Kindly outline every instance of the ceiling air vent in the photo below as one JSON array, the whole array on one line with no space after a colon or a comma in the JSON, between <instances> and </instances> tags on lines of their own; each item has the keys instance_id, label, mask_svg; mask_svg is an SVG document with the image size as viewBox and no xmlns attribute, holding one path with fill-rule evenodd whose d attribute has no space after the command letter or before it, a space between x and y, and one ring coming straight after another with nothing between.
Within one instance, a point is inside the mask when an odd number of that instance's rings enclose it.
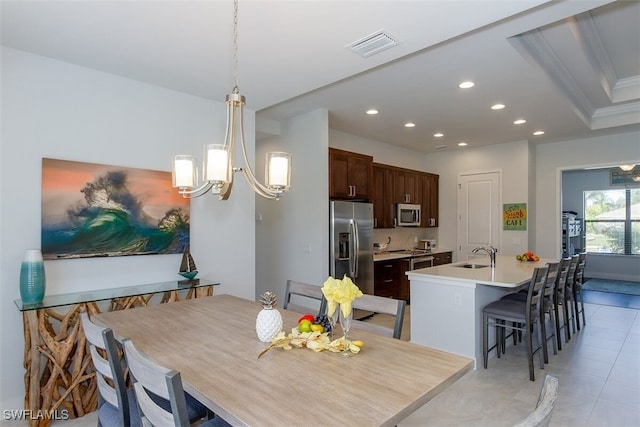
<instances>
[{"instance_id":1,"label":"ceiling air vent","mask_svg":"<svg viewBox=\"0 0 640 427\"><path fill-rule=\"evenodd\" d=\"M381 30L374 33L348 45L346 47L363 57L368 57L375 54L392 47L396 46L399 42L394 38L383 31L385 30Z\"/></svg>"}]
</instances>

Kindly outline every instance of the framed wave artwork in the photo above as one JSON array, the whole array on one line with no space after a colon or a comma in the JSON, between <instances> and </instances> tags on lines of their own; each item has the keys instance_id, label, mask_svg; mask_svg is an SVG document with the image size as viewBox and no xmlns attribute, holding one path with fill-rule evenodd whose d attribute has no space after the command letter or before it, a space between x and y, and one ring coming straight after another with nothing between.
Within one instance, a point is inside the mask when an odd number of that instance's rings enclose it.
<instances>
[{"instance_id":1,"label":"framed wave artwork","mask_svg":"<svg viewBox=\"0 0 640 427\"><path fill-rule=\"evenodd\" d=\"M44 260L158 254L177 254L189 247L189 223L190 207L189 200L182 197L172 187L171 172L140 169L44 158L42 162L42 209L41 248Z\"/></svg>"}]
</instances>

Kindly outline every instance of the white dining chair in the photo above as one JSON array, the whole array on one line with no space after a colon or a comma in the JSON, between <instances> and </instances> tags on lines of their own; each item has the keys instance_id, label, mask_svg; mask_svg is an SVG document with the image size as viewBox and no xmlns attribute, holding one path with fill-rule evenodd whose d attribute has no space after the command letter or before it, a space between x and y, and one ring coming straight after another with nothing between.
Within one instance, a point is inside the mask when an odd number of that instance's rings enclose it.
<instances>
[{"instance_id":1,"label":"white dining chair","mask_svg":"<svg viewBox=\"0 0 640 427\"><path fill-rule=\"evenodd\" d=\"M546 427L549 425L558 395L559 378L551 375L546 375L540 393L535 409L524 419L513 426L516 427Z\"/></svg>"},{"instance_id":2,"label":"white dining chair","mask_svg":"<svg viewBox=\"0 0 640 427\"><path fill-rule=\"evenodd\" d=\"M372 323L365 320L353 320L352 325L353 328L365 330L382 335L400 339L402 332L406 302L402 300L366 294L365 294L360 297L355 299L352 304L353 309L357 309L373 313L373 317L377 314L382 314L389 315L394 317L393 327L388 327L381 325Z\"/></svg>"},{"instance_id":3,"label":"white dining chair","mask_svg":"<svg viewBox=\"0 0 640 427\"><path fill-rule=\"evenodd\" d=\"M151 425L157 427L190 427L191 421L180 374L180 373L160 365L136 349L131 339L125 339L123 345L127 362L134 381L133 385L142 419L144 425ZM198 421L195 425L203 427L231 426L219 416L202 422ZM161 397L170 403L168 408L163 405L159 405L156 396Z\"/></svg>"}]
</instances>

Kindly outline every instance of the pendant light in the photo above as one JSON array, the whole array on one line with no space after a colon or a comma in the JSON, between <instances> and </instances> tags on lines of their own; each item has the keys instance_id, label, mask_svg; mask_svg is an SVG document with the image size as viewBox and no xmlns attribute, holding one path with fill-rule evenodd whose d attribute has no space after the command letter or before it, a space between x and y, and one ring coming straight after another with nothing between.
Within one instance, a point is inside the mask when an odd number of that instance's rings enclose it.
<instances>
[{"instance_id":1,"label":"pendant light","mask_svg":"<svg viewBox=\"0 0 640 427\"><path fill-rule=\"evenodd\" d=\"M281 152L271 152L266 154L265 185L259 182L252 171L245 147L243 117L243 110L246 103L245 97L239 93L238 82L238 0L234 0L233 19L233 64L234 84L232 93L226 96L227 116L224 144L207 144L204 148L204 155L202 184L198 185L199 180L195 157L188 155L175 155L173 169L173 186L186 198L198 197L208 193L217 194L220 200L227 200L231 194L234 172L242 172L249 184L256 193L264 198L276 200L290 188L291 168L291 157L289 153ZM236 150L236 142L238 138L242 149L242 155L245 167L234 167L234 154Z\"/></svg>"}]
</instances>

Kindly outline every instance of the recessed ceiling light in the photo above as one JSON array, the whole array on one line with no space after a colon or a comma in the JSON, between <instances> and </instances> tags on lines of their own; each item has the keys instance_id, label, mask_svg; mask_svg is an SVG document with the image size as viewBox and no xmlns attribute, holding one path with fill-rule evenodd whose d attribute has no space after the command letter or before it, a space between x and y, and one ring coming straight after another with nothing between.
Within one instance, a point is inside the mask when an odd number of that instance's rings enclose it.
<instances>
[{"instance_id":1,"label":"recessed ceiling light","mask_svg":"<svg viewBox=\"0 0 640 427\"><path fill-rule=\"evenodd\" d=\"M545 132L541 130L533 132L533 135L538 136L545 134Z\"/></svg>"},{"instance_id":2,"label":"recessed ceiling light","mask_svg":"<svg viewBox=\"0 0 640 427\"><path fill-rule=\"evenodd\" d=\"M415 127L415 124L411 122L408 122L403 125L408 128L412 128Z\"/></svg>"},{"instance_id":3,"label":"recessed ceiling light","mask_svg":"<svg viewBox=\"0 0 640 427\"><path fill-rule=\"evenodd\" d=\"M514 121L513 124L518 125L526 123L526 120L524 119L518 119Z\"/></svg>"},{"instance_id":4,"label":"recessed ceiling light","mask_svg":"<svg viewBox=\"0 0 640 427\"><path fill-rule=\"evenodd\" d=\"M436 133L433 136L437 138L440 138L444 136L444 134L440 132Z\"/></svg>"},{"instance_id":5,"label":"recessed ceiling light","mask_svg":"<svg viewBox=\"0 0 640 427\"><path fill-rule=\"evenodd\" d=\"M375 115L379 113L379 111L375 109L370 109L366 111L366 114L371 115Z\"/></svg>"},{"instance_id":6,"label":"recessed ceiling light","mask_svg":"<svg viewBox=\"0 0 640 427\"><path fill-rule=\"evenodd\" d=\"M460 142L459 141L458 146L463 147L469 145L465 142Z\"/></svg>"},{"instance_id":7,"label":"recessed ceiling light","mask_svg":"<svg viewBox=\"0 0 640 427\"><path fill-rule=\"evenodd\" d=\"M500 110L505 108L505 105L499 103L492 106L491 107L492 110Z\"/></svg>"},{"instance_id":8,"label":"recessed ceiling light","mask_svg":"<svg viewBox=\"0 0 640 427\"><path fill-rule=\"evenodd\" d=\"M467 89L472 87L476 84L474 82L470 81L464 81L459 84L458 87L462 89Z\"/></svg>"}]
</instances>

